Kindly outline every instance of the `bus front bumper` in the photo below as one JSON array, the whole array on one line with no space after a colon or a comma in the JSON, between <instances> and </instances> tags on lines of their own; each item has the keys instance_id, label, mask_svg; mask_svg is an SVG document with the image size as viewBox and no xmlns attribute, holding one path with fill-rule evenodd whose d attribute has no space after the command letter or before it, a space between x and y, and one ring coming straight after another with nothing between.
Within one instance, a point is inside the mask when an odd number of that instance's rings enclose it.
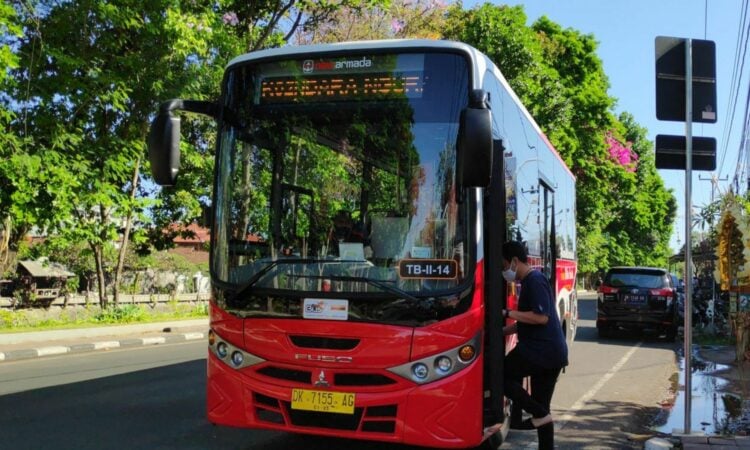
<instances>
[{"instance_id":1,"label":"bus front bumper","mask_svg":"<svg viewBox=\"0 0 750 450\"><path fill-rule=\"evenodd\" d=\"M380 389L376 392L356 392L355 410L353 414L326 413L295 410L291 408L292 387L273 384L259 378L251 371L239 371L229 367L209 351L207 389L207 416L210 423L243 428L255 428L347 438L402 443L437 448L466 448L480 444L482 432L482 369L481 358L459 373L430 384L418 385L409 383L409 387L386 391Z\"/></svg>"}]
</instances>

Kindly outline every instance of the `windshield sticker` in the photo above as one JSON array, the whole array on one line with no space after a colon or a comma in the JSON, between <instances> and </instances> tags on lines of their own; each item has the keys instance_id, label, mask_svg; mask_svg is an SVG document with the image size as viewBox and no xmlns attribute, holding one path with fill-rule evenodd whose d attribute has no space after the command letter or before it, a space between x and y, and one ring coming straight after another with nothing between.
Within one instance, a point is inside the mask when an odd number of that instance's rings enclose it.
<instances>
[{"instance_id":1,"label":"windshield sticker","mask_svg":"<svg viewBox=\"0 0 750 450\"><path fill-rule=\"evenodd\" d=\"M332 299L327 299L305 298L303 306L303 318L307 319L330 320L348 320L348 300Z\"/></svg>"},{"instance_id":2,"label":"windshield sticker","mask_svg":"<svg viewBox=\"0 0 750 450\"><path fill-rule=\"evenodd\" d=\"M457 276L457 264L455 260L421 259L404 259L399 262L399 277L409 279L455 279Z\"/></svg>"}]
</instances>

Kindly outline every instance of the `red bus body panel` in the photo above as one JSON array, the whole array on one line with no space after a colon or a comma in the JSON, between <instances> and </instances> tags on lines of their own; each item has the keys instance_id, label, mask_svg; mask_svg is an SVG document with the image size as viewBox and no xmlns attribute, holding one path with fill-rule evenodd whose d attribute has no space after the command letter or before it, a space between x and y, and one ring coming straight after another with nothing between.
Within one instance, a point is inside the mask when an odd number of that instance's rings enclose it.
<instances>
[{"instance_id":1,"label":"red bus body panel","mask_svg":"<svg viewBox=\"0 0 750 450\"><path fill-rule=\"evenodd\" d=\"M211 304L211 327L219 336L234 345L266 361L237 371L209 352L208 361L207 412L209 421L216 424L247 428L259 428L320 435L403 443L438 448L464 448L479 445L482 433L483 363L481 348L477 349L479 356L464 369L443 379L422 385L398 376L387 369L456 347L472 339L484 327L483 288L474 291L471 308L464 314L420 328L354 322L288 319L237 319ZM340 386L335 382L326 390L356 393L355 415L298 412L291 409L292 388L316 389L313 384L322 370L327 380L336 380L338 376L355 376L362 380L378 380L372 385ZM294 344L293 337L349 339L358 343L352 349L338 350L300 347ZM475 271L476 287L484 284L483 267L480 263Z\"/></svg>"}]
</instances>

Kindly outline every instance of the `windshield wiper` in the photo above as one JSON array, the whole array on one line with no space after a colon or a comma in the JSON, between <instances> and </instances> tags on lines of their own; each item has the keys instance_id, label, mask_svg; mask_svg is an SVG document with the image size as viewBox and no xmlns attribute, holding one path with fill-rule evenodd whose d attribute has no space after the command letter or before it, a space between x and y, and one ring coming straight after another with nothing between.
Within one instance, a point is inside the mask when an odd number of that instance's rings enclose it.
<instances>
[{"instance_id":1,"label":"windshield wiper","mask_svg":"<svg viewBox=\"0 0 750 450\"><path fill-rule=\"evenodd\" d=\"M315 258L287 258L283 259L277 259L270 262L255 274L246 282L236 288L231 296L226 300L230 304L239 297L254 286L261 278L278 265L283 264L290 264L329 263L339 263L340 261L313 259Z\"/></svg>"}]
</instances>

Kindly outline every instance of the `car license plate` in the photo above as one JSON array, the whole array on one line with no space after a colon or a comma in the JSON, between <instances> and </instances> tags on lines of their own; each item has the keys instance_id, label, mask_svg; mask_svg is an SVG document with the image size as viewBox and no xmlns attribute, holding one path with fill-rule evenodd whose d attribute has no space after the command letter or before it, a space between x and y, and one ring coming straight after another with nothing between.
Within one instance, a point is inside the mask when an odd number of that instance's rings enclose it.
<instances>
[{"instance_id":1,"label":"car license plate","mask_svg":"<svg viewBox=\"0 0 750 450\"><path fill-rule=\"evenodd\" d=\"M625 295L624 298L625 303L634 304L644 303L646 300L645 295Z\"/></svg>"},{"instance_id":2,"label":"car license plate","mask_svg":"<svg viewBox=\"0 0 750 450\"><path fill-rule=\"evenodd\" d=\"M323 391L300 389L292 389L291 409L324 412L350 414L354 413L355 393L350 393Z\"/></svg>"}]
</instances>

